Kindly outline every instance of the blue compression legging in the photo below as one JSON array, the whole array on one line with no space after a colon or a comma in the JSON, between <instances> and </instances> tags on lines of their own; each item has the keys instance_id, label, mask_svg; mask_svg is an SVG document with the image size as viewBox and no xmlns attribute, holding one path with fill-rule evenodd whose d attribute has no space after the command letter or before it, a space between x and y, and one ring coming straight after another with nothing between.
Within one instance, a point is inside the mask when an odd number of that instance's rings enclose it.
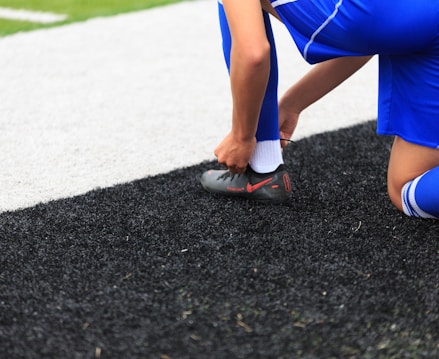
<instances>
[{"instance_id":1,"label":"blue compression legging","mask_svg":"<svg viewBox=\"0 0 439 359\"><path fill-rule=\"evenodd\" d=\"M428 218L439 218L439 167L435 167L409 182L402 188L402 198L404 213L410 216Z\"/></svg>"},{"instance_id":2,"label":"blue compression legging","mask_svg":"<svg viewBox=\"0 0 439 359\"><path fill-rule=\"evenodd\" d=\"M257 141L278 140L279 138L278 111L278 67L275 43L269 16L266 12L263 13L267 38L270 44L270 74L266 91L262 104L256 135ZM225 12L222 4L218 3L220 25L223 43L223 50L225 59L229 73L230 73L231 36Z\"/></svg>"}]
</instances>

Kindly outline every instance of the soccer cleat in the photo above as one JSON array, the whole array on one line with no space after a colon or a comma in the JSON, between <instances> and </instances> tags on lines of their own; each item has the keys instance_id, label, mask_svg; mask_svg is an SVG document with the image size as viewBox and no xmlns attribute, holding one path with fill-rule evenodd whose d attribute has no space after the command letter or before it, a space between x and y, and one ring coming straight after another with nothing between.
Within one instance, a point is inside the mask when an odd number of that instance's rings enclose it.
<instances>
[{"instance_id":1,"label":"soccer cleat","mask_svg":"<svg viewBox=\"0 0 439 359\"><path fill-rule=\"evenodd\" d=\"M254 172L249 165L244 174L234 174L227 170L210 170L205 172L201 178L201 183L204 189L209 192L229 196L234 196L246 198L252 200L278 204L288 201L291 197L291 186L289 176L285 169L284 165L280 165L275 171L265 174L261 174Z\"/></svg>"}]
</instances>

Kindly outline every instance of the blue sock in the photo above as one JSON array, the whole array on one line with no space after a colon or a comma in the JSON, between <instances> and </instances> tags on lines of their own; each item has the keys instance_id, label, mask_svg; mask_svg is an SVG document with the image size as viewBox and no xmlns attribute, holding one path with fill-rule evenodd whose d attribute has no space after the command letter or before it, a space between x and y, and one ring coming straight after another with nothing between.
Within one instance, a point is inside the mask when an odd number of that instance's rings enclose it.
<instances>
[{"instance_id":1,"label":"blue sock","mask_svg":"<svg viewBox=\"0 0 439 359\"><path fill-rule=\"evenodd\" d=\"M265 11L263 14L267 38L270 44L270 74L266 90L261 109L256 135L257 144L255 152L250 161L250 165L256 172L263 173L267 173L275 170L283 162L280 144L278 117L278 64L275 43L269 16ZM220 25L223 43L223 51L226 64L230 73L231 35L224 9L222 4L218 3Z\"/></svg>"},{"instance_id":2,"label":"blue sock","mask_svg":"<svg viewBox=\"0 0 439 359\"><path fill-rule=\"evenodd\" d=\"M410 216L425 218L434 218L439 219L439 167L435 167L409 182L402 188L402 200L404 213Z\"/></svg>"}]
</instances>

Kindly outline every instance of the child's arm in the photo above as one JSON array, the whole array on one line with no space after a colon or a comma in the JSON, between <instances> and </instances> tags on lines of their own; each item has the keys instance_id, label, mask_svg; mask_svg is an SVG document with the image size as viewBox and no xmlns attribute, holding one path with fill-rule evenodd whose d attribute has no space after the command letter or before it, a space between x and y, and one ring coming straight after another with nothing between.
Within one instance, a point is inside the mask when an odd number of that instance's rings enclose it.
<instances>
[{"instance_id":1,"label":"child's arm","mask_svg":"<svg viewBox=\"0 0 439 359\"><path fill-rule=\"evenodd\" d=\"M243 173L246 169L256 144L255 136L260 112L270 72L270 46L266 33L261 4L258 0L223 0L223 4L229 26L232 39L232 44L230 60L230 80L233 104L232 121L232 130L215 150L215 154L218 158L218 162L224 165L234 173Z\"/></svg>"},{"instance_id":2,"label":"child's arm","mask_svg":"<svg viewBox=\"0 0 439 359\"><path fill-rule=\"evenodd\" d=\"M316 65L297 82L288 89L279 102L279 122L281 137L288 139L291 137L296 127L299 116L302 111L334 89L357 71L369 61L372 56L366 56L362 57L345 57L329 60ZM287 145L287 141L282 141L282 148Z\"/></svg>"}]
</instances>

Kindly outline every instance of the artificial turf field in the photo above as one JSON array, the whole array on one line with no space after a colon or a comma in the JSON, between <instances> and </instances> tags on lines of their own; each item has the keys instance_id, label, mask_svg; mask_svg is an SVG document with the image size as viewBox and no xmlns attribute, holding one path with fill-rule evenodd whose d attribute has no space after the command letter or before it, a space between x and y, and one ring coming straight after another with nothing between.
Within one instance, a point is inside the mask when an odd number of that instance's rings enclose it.
<instances>
[{"instance_id":1,"label":"artificial turf field","mask_svg":"<svg viewBox=\"0 0 439 359\"><path fill-rule=\"evenodd\" d=\"M285 150L285 160L293 179L293 200L286 205L272 206L213 196L203 191L198 177L215 163L205 163L125 184L0 215L0 349L2 358L339 358L439 358L439 222L432 220L422 220L406 217L391 206L386 194L386 167L392 139L375 135L375 121L306 138Z\"/></svg>"}]
</instances>

